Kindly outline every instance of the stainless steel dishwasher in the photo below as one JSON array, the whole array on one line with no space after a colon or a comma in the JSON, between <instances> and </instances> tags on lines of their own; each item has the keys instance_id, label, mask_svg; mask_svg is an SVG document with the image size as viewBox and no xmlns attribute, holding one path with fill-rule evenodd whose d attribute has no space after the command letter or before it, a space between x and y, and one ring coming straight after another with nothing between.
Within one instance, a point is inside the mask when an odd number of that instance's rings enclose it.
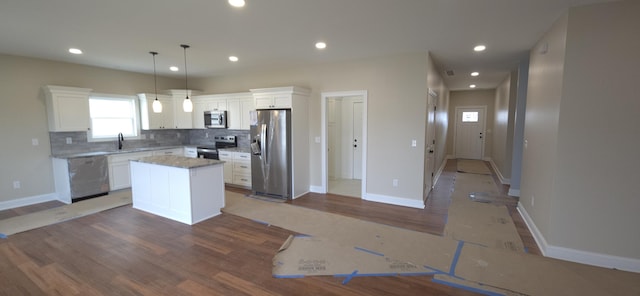
<instances>
[{"instance_id":1,"label":"stainless steel dishwasher","mask_svg":"<svg viewBox=\"0 0 640 296\"><path fill-rule=\"evenodd\" d=\"M71 198L72 202L106 194L109 192L108 157L103 155L101 156L96 156L72 158L68 159L68 169Z\"/></svg>"}]
</instances>

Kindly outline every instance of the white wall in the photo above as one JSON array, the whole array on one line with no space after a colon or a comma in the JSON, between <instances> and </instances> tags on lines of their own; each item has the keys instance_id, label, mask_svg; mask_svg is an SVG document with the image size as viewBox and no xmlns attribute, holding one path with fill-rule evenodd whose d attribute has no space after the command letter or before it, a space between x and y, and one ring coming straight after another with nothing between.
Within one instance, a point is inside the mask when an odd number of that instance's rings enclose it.
<instances>
[{"instance_id":1,"label":"white wall","mask_svg":"<svg viewBox=\"0 0 640 296\"><path fill-rule=\"evenodd\" d=\"M640 99L637 92L640 44L640 1L622 1L574 8L557 22L532 50L525 134L528 146L524 151L521 196L521 205L526 211L545 242L548 255L595 264L640 271L640 237L638 233L640 201L638 187L640 161L637 152L640 142L639 132L640 122Z\"/></svg>"},{"instance_id":2,"label":"white wall","mask_svg":"<svg viewBox=\"0 0 640 296\"><path fill-rule=\"evenodd\" d=\"M251 88L271 87L293 85L305 87L311 89L309 114L311 155L310 164L312 186L321 186L321 146L312 139L321 135L321 92L361 90L368 90L368 116L367 183L367 193L382 198L388 197L401 199L415 205L422 203L422 197L424 133L426 119L427 75L428 53L417 53L404 55L349 61L291 69L283 69L266 72L255 71L227 76L196 80L191 84L207 93L219 93L245 91ZM398 187L392 187L392 179L399 179ZM417 147L410 147L413 139L417 140Z\"/></svg>"},{"instance_id":3,"label":"white wall","mask_svg":"<svg viewBox=\"0 0 640 296\"><path fill-rule=\"evenodd\" d=\"M153 92L153 76L141 74L80 65L4 55L0 55L0 101L3 105L0 109L0 136L3 145L0 157L0 208L7 204L14 205L25 199L44 197L54 192L52 167L50 156L50 147L44 96L41 90L42 85L55 85L91 88L96 92L132 95L141 92ZM180 88L183 81L179 79L171 79L159 77L158 84L160 89ZM21 189L13 189L13 181L21 181ZM38 139L39 146L32 146L32 139Z\"/></svg>"},{"instance_id":4,"label":"white wall","mask_svg":"<svg viewBox=\"0 0 640 296\"><path fill-rule=\"evenodd\" d=\"M494 116L494 121L486 126L493 126L492 145L492 149L491 160L502 183L506 184L510 184L513 143L514 128L515 106L516 108L518 74L517 70L513 70L510 74L496 89L495 95Z\"/></svg>"}]
</instances>

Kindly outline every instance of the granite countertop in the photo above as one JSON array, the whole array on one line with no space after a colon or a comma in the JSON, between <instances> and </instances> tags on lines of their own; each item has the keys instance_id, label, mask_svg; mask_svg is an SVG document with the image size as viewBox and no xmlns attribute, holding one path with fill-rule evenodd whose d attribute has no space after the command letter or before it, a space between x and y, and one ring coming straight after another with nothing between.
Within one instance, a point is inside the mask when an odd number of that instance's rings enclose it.
<instances>
[{"instance_id":1,"label":"granite countertop","mask_svg":"<svg viewBox=\"0 0 640 296\"><path fill-rule=\"evenodd\" d=\"M160 147L149 147L128 149L109 151L98 151L77 153L63 154L52 155L53 158L59 158L64 159L86 157L107 155L127 153L142 152L160 150L177 148L186 147L184 146L162 146Z\"/></svg>"},{"instance_id":2,"label":"granite countertop","mask_svg":"<svg viewBox=\"0 0 640 296\"><path fill-rule=\"evenodd\" d=\"M144 157L136 161L140 162L159 165L190 169L200 167L214 165L223 164L224 161L210 159L196 158L191 158L182 156L166 155L161 155L157 156Z\"/></svg>"}]
</instances>

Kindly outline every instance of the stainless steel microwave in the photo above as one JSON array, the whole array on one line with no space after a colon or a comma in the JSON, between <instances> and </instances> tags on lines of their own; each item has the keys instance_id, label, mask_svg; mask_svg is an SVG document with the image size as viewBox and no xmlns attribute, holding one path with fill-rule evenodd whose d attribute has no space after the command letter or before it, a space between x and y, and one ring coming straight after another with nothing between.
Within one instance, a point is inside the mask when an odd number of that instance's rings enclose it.
<instances>
[{"instance_id":1,"label":"stainless steel microwave","mask_svg":"<svg viewBox=\"0 0 640 296\"><path fill-rule=\"evenodd\" d=\"M227 111L221 110L214 110L210 111L205 111L204 114L204 124L206 128L227 128Z\"/></svg>"}]
</instances>

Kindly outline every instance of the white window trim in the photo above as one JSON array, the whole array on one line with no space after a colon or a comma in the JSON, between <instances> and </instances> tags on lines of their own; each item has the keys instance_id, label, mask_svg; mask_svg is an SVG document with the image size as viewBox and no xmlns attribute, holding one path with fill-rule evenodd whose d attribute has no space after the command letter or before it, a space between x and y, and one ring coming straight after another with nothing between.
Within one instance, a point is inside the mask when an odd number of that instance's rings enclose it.
<instances>
[{"instance_id":1,"label":"white window trim","mask_svg":"<svg viewBox=\"0 0 640 296\"><path fill-rule=\"evenodd\" d=\"M100 99L121 99L132 100L134 104L134 129L136 132L136 136L128 136L127 139L143 139L141 134L140 111L140 106L139 101L136 96L130 95L112 94L100 93L90 93L89 99L95 98ZM113 137L106 137L94 138L92 132L93 134L93 127L92 125L91 130L87 131L87 142L104 142L113 141L117 140L117 136ZM91 118L91 126L93 122Z\"/></svg>"}]
</instances>

